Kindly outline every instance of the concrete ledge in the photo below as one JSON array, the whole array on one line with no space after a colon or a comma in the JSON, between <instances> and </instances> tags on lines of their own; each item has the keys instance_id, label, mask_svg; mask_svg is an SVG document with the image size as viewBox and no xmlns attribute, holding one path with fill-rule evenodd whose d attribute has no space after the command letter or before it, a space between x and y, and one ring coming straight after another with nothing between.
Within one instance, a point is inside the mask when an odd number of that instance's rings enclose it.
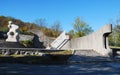
<instances>
[{"instance_id":1,"label":"concrete ledge","mask_svg":"<svg viewBox=\"0 0 120 75\"><path fill-rule=\"evenodd\" d=\"M68 62L96 62L101 61L99 62L105 61L109 62L107 61L114 61L109 57L105 57L95 51L91 50L75 50L74 55L71 56L68 60Z\"/></svg>"}]
</instances>

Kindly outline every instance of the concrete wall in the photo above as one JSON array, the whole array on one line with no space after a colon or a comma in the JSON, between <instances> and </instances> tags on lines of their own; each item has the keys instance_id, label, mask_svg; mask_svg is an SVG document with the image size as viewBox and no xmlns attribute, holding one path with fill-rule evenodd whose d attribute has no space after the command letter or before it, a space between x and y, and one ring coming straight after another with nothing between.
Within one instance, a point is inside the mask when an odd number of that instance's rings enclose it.
<instances>
[{"instance_id":1,"label":"concrete wall","mask_svg":"<svg viewBox=\"0 0 120 75\"><path fill-rule=\"evenodd\" d=\"M30 35L19 34L19 41L32 40L33 40L34 36Z\"/></svg>"},{"instance_id":2,"label":"concrete wall","mask_svg":"<svg viewBox=\"0 0 120 75\"><path fill-rule=\"evenodd\" d=\"M78 38L72 39L61 49L70 49L81 50L85 49L83 50L88 50L92 49L101 54L104 56L108 56L111 52L111 50L108 45L108 40L107 36L112 32L112 25L106 25L97 31L89 35Z\"/></svg>"},{"instance_id":3,"label":"concrete wall","mask_svg":"<svg viewBox=\"0 0 120 75\"><path fill-rule=\"evenodd\" d=\"M34 30L30 30L27 32L32 32L32 33L37 35L39 37L39 41L42 42L43 42L44 46L46 46L47 47L51 40L40 30L36 30L32 29Z\"/></svg>"}]
</instances>

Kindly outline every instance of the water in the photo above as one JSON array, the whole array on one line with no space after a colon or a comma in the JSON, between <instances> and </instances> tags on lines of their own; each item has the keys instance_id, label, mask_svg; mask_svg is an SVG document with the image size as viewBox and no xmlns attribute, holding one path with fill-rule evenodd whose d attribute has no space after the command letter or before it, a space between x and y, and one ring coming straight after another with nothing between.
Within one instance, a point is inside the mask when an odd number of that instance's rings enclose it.
<instances>
[{"instance_id":1,"label":"water","mask_svg":"<svg viewBox=\"0 0 120 75\"><path fill-rule=\"evenodd\" d=\"M81 75L86 74L91 75L95 74L96 75L96 74L103 75L119 75L120 73L120 63L118 62L85 62L87 63L83 62L85 63L75 63L60 65L35 65L19 64L0 64L0 75Z\"/></svg>"}]
</instances>

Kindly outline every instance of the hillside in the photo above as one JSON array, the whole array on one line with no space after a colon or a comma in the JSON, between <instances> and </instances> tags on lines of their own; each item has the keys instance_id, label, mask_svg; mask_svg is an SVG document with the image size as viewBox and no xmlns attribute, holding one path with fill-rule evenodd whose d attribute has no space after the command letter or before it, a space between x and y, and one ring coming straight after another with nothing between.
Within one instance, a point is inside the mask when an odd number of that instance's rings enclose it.
<instances>
[{"instance_id":1,"label":"hillside","mask_svg":"<svg viewBox=\"0 0 120 75\"><path fill-rule=\"evenodd\" d=\"M4 31L4 32L8 31L8 26L7 28L8 24L8 21L12 21L14 24L19 25L20 29L19 28L20 32L20 33L25 34L32 34L27 32L27 31L33 29L37 29L43 31L44 34L50 37L57 37L60 33L61 32L57 32L51 29L44 26L45 27L40 27L40 26L35 24L35 23L24 22L18 19L16 19L12 17L0 16L0 31Z\"/></svg>"}]
</instances>

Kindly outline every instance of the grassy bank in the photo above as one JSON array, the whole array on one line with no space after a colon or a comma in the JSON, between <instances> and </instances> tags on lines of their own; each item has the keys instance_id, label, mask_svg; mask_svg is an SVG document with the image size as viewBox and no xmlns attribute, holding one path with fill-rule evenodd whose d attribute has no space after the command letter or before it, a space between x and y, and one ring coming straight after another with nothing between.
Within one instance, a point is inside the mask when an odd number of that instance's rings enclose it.
<instances>
[{"instance_id":1,"label":"grassy bank","mask_svg":"<svg viewBox=\"0 0 120 75\"><path fill-rule=\"evenodd\" d=\"M116 46L110 46L110 48L111 48L114 49L112 48L119 49L120 49L120 47Z\"/></svg>"},{"instance_id":2,"label":"grassy bank","mask_svg":"<svg viewBox=\"0 0 120 75\"><path fill-rule=\"evenodd\" d=\"M55 64L62 63L66 62L68 58L72 55L72 51L70 50L64 50L60 51L43 51L41 52L45 54L43 56L35 55L14 55L16 54L10 55L0 55L0 62L3 63L19 63L34 64Z\"/></svg>"}]
</instances>

